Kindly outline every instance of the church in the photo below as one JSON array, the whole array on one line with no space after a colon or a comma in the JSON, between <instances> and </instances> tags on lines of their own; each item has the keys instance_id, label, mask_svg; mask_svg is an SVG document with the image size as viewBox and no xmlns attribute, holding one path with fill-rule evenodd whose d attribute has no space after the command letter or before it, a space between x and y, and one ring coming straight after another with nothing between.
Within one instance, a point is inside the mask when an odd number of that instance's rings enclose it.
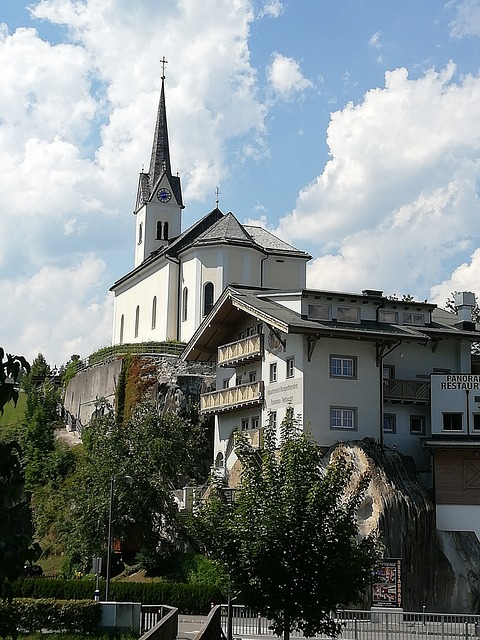
<instances>
[{"instance_id":1,"label":"church","mask_svg":"<svg viewBox=\"0 0 480 640\"><path fill-rule=\"evenodd\" d=\"M113 345L128 343L175 341L188 342L205 317L209 314L220 295L229 284L240 284L264 288L301 289L305 287L306 265L311 256L285 242L261 227L241 224L231 212L225 214L217 207L187 229L182 232L182 211L184 207L180 177L172 175L165 100L165 75L162 75L160 96L148 174L140 173L135 205L135 253L134 268L113 284L110 290L114 293Z\"/></svg>"}]
</instances>

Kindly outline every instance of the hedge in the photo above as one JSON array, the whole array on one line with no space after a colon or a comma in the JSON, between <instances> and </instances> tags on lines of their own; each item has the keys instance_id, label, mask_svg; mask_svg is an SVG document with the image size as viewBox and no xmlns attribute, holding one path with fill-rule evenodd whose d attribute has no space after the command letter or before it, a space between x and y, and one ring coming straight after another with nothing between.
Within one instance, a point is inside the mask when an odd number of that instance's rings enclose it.
<instances>
[{"instance_id":1,"label":"hedge","mask_svg":"<svg viewBox=\"0 0 480 640\"><path fill-rule=\"evenodd\" d=\"M201 615L208 613L212 603L218 604L226 600L218 588L205 585L159 582L144 583L140 582L128 582L112 581L110 585L110 599L122 602L139 602L143 604L161 604L168 605L178 608L180 613L186 614ZM93 599L94 593L94 582L86 580L67 580L35 577L37 578L25 578L17 581L14 586L14 596L20 598L52 598L64 600L84 600ZM101 583L100 600L104 597L104 583Z\"/></svg>"},{"instance_id":2,"label":"hedge","mask_svg":"<svg viewBox=\"0 0 480 640\"><path fill-rule=\"evenodd\" d=\"M15 598L11 604L0 603L0 628L4 633L8 628L11 633L14 629L29 633L33 633L43 629L53 632L63 632L87 634L98 633L98 628L101 616L101 609L99 603L90 600L82 601L47 599L21 599Z\"/></svg>"}]
</instances>

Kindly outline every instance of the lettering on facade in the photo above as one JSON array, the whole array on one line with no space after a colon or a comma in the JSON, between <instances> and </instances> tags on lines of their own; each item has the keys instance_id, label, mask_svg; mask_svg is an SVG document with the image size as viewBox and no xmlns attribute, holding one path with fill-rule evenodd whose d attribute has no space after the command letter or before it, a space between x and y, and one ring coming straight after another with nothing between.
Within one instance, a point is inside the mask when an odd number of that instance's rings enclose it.
<instances>
[{"instance_id":1,"label":"lettering on facade","mask_svg":"<svg viewBox=\"0 0 480 640\"><path fill-rule=\"evenodd\" d=\"M270 384L266 389L266 399L268 408L275 410L276 408L285 407L289 404L295 405L302 403L302 386L301 381L291 381L293 382L275 383Z\"/></svg>"},{"instance_id":2,"label":"lettering on facade","mask_svg":"<svg viewBox=\"0 0 480 640\"><path fill-rule=\"evenodd\" d=\"M450 374L445 376L445 381L440 383L440 388L443 390L480 390L480 375L468 374Z\"/></svg>"}]
</instances>

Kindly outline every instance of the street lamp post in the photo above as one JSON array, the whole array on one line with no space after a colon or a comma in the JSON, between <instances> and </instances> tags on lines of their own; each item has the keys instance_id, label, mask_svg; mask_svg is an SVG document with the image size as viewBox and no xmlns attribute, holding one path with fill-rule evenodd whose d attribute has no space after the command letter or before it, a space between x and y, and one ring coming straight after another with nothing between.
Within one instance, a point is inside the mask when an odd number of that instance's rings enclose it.
<instances>
[{"instance_id":1,"label":"street lamp post","mask_svg":"<svg viewBox=\"0 0 480 640\"><path fill-rule=\"evenodd\" d=\"M132 483L133 479L130 475L116 475L111 476L110 483L109 513L108 522L107 556L106 577L106 584L105 601L109 602L110 590L111 567L112 547L112 524L113 508L114 490L115 480L122 477Z\"/></svg>"}]
</instances>

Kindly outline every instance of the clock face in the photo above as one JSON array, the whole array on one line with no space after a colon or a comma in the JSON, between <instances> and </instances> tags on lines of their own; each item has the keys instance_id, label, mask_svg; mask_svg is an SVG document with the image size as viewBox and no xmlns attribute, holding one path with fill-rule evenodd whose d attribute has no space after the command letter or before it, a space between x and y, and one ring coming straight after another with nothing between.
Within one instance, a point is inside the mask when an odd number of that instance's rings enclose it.
<instances>
[{"instance_id":1,"label":"clock face","mask_svg":"<svg viewBox=\"0 0 480 640\"><path fill-rule=\"evenodd\" d=\"M166 188L162 188L158 190L157 195L158 200L163 203L168 203L171 199L172 195L170 191Z\"/></svg>"}]
</instances>

